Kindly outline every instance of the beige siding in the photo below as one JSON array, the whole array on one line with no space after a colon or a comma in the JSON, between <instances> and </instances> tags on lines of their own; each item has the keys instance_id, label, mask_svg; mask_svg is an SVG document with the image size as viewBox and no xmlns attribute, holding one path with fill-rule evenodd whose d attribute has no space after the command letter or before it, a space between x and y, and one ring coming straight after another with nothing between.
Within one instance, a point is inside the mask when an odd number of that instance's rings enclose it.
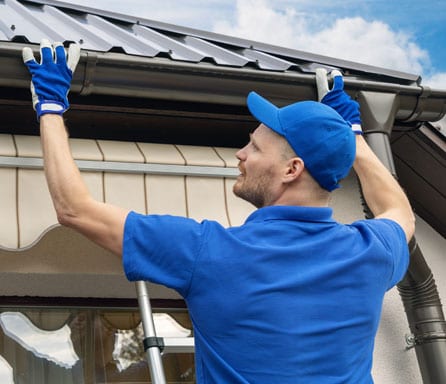
<instances>
[{"instance_id":1,"label":"beige siding","mask_svg":"<svg viewBox=\"0 0 446 384\"><path fill-rule=\"evenodd\" d=\"M19 248L28 246L34 241L48 228L57 224L56 214L52 203L46 183L43 169L18 169L17 199L18 213L17 219L19 230ZM42 153L40 143L40 137L34 136L25 136L17 135L14 137L17 150L17 156L22 157L42 157Z\"/></svg>"},{"instance_id":2,"label":"beige siding","mask_svg":"<svg viewBox=\"0 0 446 384\"><path fill-rule=\"evenodd\" d=\"M199 221L206 219L219 221L223 226L240 225L254 208L250 205L232 195L233 178L113 172L81 171L83 178L93 197L97 200L121 206L141 213L178 215L190 217ZM43 169L11 168L0 168L0 197L3 204L0 222L0 247L18 249L32 246L48 228L58 225L56 216L46 183ZM102 140L70 139L70 144L73 157L77 160L135 163L144 163L166 165L214 167L238 167L234 149L162 144L123 142ZM40 138L36 136L0 135L0 156L42 158Z\"/></svg>"},{"instance_id":3,"label":"beige siding","mask_svg":"<svg viewBox=\"0 0 446 384\"><path fill-rule=\"evenodd\" d=\"M245 220L255 208L253 205L235 196L232 191L235 180L233 179L225 179L224 184L226 199L227 211L229 223L232 226L237 226L243 224ZM224 162L226 167L237 167L238 161L235 155L238 149L228 148L215 148L216 152Z\"/></svg>"},{"instance_id":4,"label":"beige siding","mask_svg":"<svg viewBox=\"0 0 446 384\"><path fill-rule=\"evenodd\" d=\"M185 177L173 175L145 175L145 181L147 208L148 214L166 214L183 216L187 216L187 208L185 192ZM165 144L137 143L144 157L146 163L174 165L185 165L185 161L178 149L173 145Z\"/></svg>"},{"instance_id":5,"label":"beige siding","mask_svg":"<svg viewBox=\"0 0 446 384\"><path fill-rule=\"evenodd\" d=\"M17 217L17 173L16 169L10 168L0 168L0 205L1 209L0 220L0 245L11 248L15 248L19 247ZM13 139L11 135L0 134L0 156L16 157L16 151Z\"/></svg>"},{"instance_id":6,"label":"beige siding","mask_svg":"<svg viewBox=\"0 0 446 384\"><path fill-rule=\"evenodd\" d=\"M226 208L226 202L223 178L214 178L196 177L186 176L186 195L189 217L199 221L206 219L219 221L224 227L229 225ZM217 154L214 149L209 147L187 146L177 146L185 160L187 165L224 167L224 162Z\"/></svg>"}]
</instances>

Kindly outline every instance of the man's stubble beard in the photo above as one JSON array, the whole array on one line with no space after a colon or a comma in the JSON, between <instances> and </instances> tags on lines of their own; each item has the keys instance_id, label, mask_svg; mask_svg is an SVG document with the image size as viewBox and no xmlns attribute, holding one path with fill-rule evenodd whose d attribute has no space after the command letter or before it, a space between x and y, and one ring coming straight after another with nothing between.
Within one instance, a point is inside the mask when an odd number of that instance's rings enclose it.
<instances>
[{"instance_id":1,"label":"man's stubble beard","mask_svg":"<svg viewBox=\"0 0 446 384\"><path fill-rule=\"evenodd\" d=\"M233 187L233 192L236 196L241 198L247 201L252 204L257 208L260 208L265 206L270 205L271 199L271 193L269 189L271 182L272 174L271 170L266 170L262 175L256 178L254 183L253 176L247 179L246 175L242 176L242 181L240 184L237 180Z\"/></svg>"}]
</instances>

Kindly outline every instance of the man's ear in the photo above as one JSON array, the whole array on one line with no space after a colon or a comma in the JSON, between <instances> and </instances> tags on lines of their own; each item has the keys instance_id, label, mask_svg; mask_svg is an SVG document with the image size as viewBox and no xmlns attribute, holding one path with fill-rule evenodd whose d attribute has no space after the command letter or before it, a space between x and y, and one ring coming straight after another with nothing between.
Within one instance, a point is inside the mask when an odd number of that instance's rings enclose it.
<instances>
[{"instance_id":1,"label":"man's ear","mask_svg":"<svg viewBox=\"0 0 446 384\"><path fill-rule=\"evenodd\" d=\"M287 165L286 172L283 179L284 183L289 183L294 181L299 178L299 177L302 173L304 171L305 167L304 160L299 157L294 157L289 159Z\"/></svg>"}]
</instances>

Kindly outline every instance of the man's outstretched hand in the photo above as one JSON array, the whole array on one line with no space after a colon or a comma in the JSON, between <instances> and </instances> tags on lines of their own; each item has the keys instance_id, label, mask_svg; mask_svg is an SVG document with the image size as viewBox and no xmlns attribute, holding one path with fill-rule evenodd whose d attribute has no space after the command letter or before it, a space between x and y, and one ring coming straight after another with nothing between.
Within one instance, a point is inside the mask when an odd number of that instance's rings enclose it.
<instances>
[{"instance_id":1,"label":"man's outstretched hand","mask_svg":"<svg viewBox=\"0 0 446 384\"><path fill-rule=\"evenodd\" d=\"M334 70L328 75L326 70L322 68L318 68L316 71L316 82L318 93L318 97L319 101L335 109L345 120L351 124L353 130L357 135L362 133L360 113L359 110L359 105L356 101L352 100L348 94L344 90L344 83L342 74L338 70ZM331 76L333 80L333 86L331 90L329 89L328 82L328 76Z\"/></svg>"},{"instance_id":2,"label":"man's outstretched hand","mask_svg":"<svg viewBox=\"0 0 446 384\"><path fill-rule=\"evenodd\" d=\"M52 44L47 40L43 39L40 45L40 64L36 60L32 50L28 47L23 48L22 54L24 62L32 76L31 83L31 88L33 107L36 111L38 120L44 113L57 114L61 115L69 108L68 95L70 88L72 77L80 57L80 47L76 44L70 44L68 51L68 57L61 42Z\"/></svg>"}]
</instances>

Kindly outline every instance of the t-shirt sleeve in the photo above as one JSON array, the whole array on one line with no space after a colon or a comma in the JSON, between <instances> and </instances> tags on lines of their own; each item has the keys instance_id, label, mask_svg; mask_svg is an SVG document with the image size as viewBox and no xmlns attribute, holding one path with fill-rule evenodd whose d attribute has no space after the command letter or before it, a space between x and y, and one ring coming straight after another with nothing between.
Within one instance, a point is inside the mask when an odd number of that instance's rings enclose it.
<instances>
[{"instance_id":1,"label":"t-shirt sleeve","mask_svg":"<svg viewBox=\"0 0 446 384\"><path fill-rule=\"evenodd\" d=\"M123 265L126 276L130 281L145 280L164 285L178 291L182 296L186 296L203 239L203 225L191 219L165 215L142 215L134 212L130 212L125 222L123 248Z\"/></svg>"},{"instance_id":2,"label":"t-shirt sleeve","mask_svg":"<svg viewBox=\"0 0 446 384\"><path fill-rule=\"evenodd\" d=\"M404 276L407 270L409 263L409 251L404 231L398 223L389 219L376 219L374 220L366 220L366 222L370 223L373 231L377 237L381 240L389 255L390 255L393 266L393 270L387 290L391 288L399 282Z\"/></svg>"}]
</instances>

